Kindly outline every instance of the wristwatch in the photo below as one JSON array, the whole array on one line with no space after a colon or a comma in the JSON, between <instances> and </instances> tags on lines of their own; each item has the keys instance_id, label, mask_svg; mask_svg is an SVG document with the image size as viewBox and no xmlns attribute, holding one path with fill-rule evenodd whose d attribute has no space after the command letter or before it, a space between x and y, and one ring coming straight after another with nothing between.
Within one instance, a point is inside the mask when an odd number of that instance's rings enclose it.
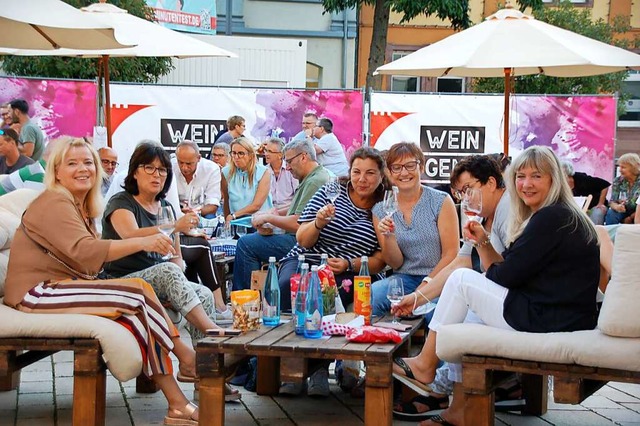
<instances>
[{"instance_id":1,"label":"wristwatch","mask_svg":"<svg viewBox=\"0 0 640 426\"><path fill-rule=\"evenodd\" d=\"M353 270L353 265L350 259L346 258L348 259L344 259L347 260L348 264L346 271L347 272L352 272Z\"/></svg>"},{"instance_id":2,"label":"wristwatch","mask_svg":"<svg viewBox=\"0 0 640 426\"><path fill-rule=\"evenodd\" d=\"M427 277L424 277L422 281L427 283L431 282L433 278L429 276L425 276Z\"/></svg>"},{"instance_id":3,"label":"wristwatch","mask_svg":"<svg viewBox=\"0 0 640 426\"><path fill-rule=\"evenodd\" d=\"M236 217L235 213L232 213L231 215L233 220L237 219L236 218Z\"/></svg>"}]
</instances>

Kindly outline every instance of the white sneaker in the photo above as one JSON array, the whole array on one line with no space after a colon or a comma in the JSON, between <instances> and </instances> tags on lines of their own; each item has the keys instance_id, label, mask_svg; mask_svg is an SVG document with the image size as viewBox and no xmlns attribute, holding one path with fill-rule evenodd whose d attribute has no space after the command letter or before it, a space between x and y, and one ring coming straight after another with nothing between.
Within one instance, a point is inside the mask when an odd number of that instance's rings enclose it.
<instances>
[{"instance_id":1,"label":"white sneaker","mask_svg":"<svg viewBox=\"0 0 640 426\"><path fill-rule=\"evenodd\" d=\"M221 312L216 309L215 317L214 322L218 325L229 325L233 323L233 313L231 309L227 307L228 308Z\"/></svg>"},{"instance_id":2,"label":"white sneaker","mask_svg":"<svg viewBox=\"0 0 640 426\"><path fill-rule=\"evenodd\" d=\"M310 396L328 397L330 393L329 382L328 383L329 375L327 368L320 368L309 377L308 387L307 391L307 395Z\"/></svg>"}]
</instances>

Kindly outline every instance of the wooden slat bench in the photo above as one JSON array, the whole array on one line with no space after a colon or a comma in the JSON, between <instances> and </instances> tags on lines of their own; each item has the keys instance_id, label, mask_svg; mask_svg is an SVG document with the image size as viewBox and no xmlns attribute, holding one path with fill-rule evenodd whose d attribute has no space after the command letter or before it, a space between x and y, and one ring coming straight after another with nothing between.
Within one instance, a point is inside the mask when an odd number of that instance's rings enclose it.
<instances>
[{"instance_id":1,"label":"wooden slat bench","mask_svg":"<svg viewBox=\"0 0 640 426\"><path fill-rule=\"evenodd\" d=\"M554 376L553 394L555 403L572 404L579 404L603 386L609 381L640 383L640 372L583 366L575 364L560 364L508 359L496 357L463 356L463 388L468 400L465 409L465 423L480 426L494 425L494 390L508 375L504 373L522 373L525 382L523 385L527 407L523 414L540 415L547 411L548 376Z\"/></svg>"}]
</instances>

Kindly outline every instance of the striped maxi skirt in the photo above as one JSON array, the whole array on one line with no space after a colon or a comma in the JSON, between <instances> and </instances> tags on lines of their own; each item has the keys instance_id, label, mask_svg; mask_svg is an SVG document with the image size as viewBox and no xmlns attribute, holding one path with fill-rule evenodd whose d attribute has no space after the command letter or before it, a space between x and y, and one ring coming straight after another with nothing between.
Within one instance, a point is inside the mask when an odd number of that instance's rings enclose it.
<instances>
[{"instance_id":1,"label":"striped maxi skirt","mask_svg":"<svg viewBox=\"0 0 640 426\"><path fill-rule=\"evenodd\" d=\"M142 353L143 361L143 372L148 376L173 373L172 364L168 354L173 348L172 338L180 336L178 331L166 313L150 285L140 278L124 279L88 280L71 279L54 282L41 283L30 290L16 308L21 311L29 313L84 314L99 316L114 320L134 335Z\"/></svg>"}]
</instances>

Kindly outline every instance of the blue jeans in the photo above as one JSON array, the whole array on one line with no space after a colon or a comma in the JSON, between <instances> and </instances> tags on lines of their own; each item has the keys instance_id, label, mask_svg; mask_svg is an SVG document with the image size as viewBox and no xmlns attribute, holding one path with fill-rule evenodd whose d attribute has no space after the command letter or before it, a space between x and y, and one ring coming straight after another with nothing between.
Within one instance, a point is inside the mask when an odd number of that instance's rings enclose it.
<instances>
[{"instance_id":1,"label":"blue jeans","mask_svg":"<svg viewBox=\"0 0 640 426\"><path fill-rule=\"evenodd\" d=\"M614 209L609 208L606 214L605 219L604 221L605 225L613 225L622 223L624 219L630 215L631 214L626 212L628 211L623 212L619 212L612 210Z\"/></svg>"},{"instance_id":2,"label":"blue jeans","mask_svg":"<svg viewBox=\"0 0 640 426\"><path fill-rule=\"evenodd\" d=\"M286 256L296 243L295 235L291 234L285 234L266 236L261 235L257 233L253 233L241 237L237 242L236 252L234 264L233 285L233 290L240 290L250 288L251 271L260 269L262 262L268 262L268 257L273 256L278 260Z\"/></svg>"},{"instance_id":3,"label":"blue jeans","mask_svg":"<svg viewBox=\"0 0 640 426\"><path fill-rule=\"evenodd\" d=\"M402 278L405 294L413 292L421 282L424 277L423 275L410 275L397 273L399 274L393 274L391 277L372 283L371 293L372 313L375 316L382 316L390 311L391 304L387 298L388 282L389 278L394 277Z\"/></svg>"}]
</instances>

